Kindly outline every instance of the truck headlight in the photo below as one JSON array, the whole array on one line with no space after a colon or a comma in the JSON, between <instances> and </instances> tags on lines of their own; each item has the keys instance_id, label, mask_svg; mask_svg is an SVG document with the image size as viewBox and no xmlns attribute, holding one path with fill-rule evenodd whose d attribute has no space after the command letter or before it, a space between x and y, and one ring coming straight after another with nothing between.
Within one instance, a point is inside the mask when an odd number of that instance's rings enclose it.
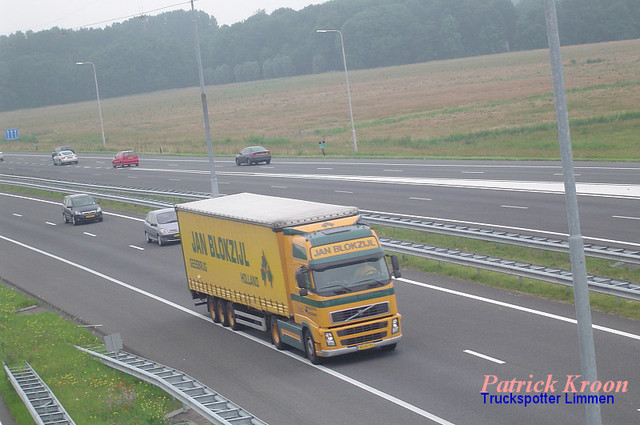
<instances>
[{"instance_id":1,"label":"truck headlight","mask_svg":"<svg viewBox=\"0 0 640 425\"><path fill-rule=\"evenodd\" d=\"M399 322L398 318L393 318L392 321L391 328L392 326L392 334L398 333L400 329L399 328Z\"/></svg>"},{"instance_id":2,"label":"truck headlight","mask_svg":"<svg viewBox=\"0 0 640 425\"><path fill-rule=\"evenodd\" d=\"M331 332L325 332L325 341L327 346L336 346L336 343Z\"/></svg>"}]
</instances>

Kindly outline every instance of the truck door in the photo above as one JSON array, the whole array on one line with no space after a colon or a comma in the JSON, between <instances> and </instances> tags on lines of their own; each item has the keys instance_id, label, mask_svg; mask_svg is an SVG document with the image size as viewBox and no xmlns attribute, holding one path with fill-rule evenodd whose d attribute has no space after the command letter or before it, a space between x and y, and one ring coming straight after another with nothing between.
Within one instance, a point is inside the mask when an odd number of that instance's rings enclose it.
<instances>
[{"instance_id":1,"label":"truck door","mask_svg":"<svg viewBox=\"0 0 640 425\"><path fill-rule=\"evenodd\" d=\"M292 305L294 313L294 321L299 324L306 322L314 325L317 321L317 313L314 300L315 296L314 292L313 283L309 277L306 289L308 290L306 294L296 285L291 288L292 292ZM295 277L295 272L308 266L307 253L306 247L294 243L292 246L293 250L292 261L292 268L294 275L293 281L297 283Z\"/></svg>"}]
</instances>

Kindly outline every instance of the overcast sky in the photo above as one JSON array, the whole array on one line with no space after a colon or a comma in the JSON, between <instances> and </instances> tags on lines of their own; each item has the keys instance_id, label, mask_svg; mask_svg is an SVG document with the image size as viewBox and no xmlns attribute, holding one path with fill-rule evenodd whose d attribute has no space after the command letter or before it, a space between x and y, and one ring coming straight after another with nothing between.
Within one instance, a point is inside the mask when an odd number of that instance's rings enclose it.
<instances>
[{"instance_id":1,"label":"overcast sky","mask_svg":"<svg viewBox=\"0 0 640 425\"><path fill-rule=\"evenodd\" d=\"M78 29L82 27L101 27L126 20L132 17L145 14L154 15L177 9L191 10L190 1L182 0L0 0L0 35L7 35L20 31L25 32L31 30L36 32L54 27L69 29ZM220 25L236 23L246 19L262 8L269 14L279 8L286 7L299 10L311 4L320 4L328 0L195 0L194 7L215 17Z\"/></svg>"}]
</instances>

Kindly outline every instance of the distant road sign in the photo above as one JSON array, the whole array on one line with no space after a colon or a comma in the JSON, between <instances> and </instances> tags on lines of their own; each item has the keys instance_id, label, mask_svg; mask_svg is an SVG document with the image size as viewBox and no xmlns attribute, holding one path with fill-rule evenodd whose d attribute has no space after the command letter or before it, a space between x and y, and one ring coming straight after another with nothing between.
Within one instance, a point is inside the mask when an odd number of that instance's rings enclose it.
<instances>
[{"instance_id":1,"label":"distant road sign","mask_svg":"<svg viewBox=\"0 0 640 425\"><path fill-rule=\"evenodd\" d=\"M9 141L10 140L17 140L19 137L18 127L13 129L6 129L5 132L5 140Z\"/></svg>"}]
</instances>

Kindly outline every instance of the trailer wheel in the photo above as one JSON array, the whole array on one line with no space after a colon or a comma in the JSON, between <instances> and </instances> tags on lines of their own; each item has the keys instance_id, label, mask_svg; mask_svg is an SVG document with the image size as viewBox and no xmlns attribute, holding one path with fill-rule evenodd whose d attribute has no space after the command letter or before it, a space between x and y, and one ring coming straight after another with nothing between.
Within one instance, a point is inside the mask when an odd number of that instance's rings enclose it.
<instances>
[{"instance_id":1,"label":"trailer wheel","mask_svg":"<svg viewBox=\"0 0 640 425\"><path fill-rule=\"evenodd\" d=\"M235 314L234 303L230 301L227 304L226 308L227 318L228 325L234 330L239 330L241 326L237 321L236 318Z\"/></svg>"},{"instance_id":2,"label":"trailer wheel","mask_svg":"<svg viewBox=\"0 0 640 425\"><path fill-rule=\"evenodd\" d=\"M279 327L277 321L277 316L270 316L270 320L269 331L273 345L279 350L284 349L284 344L282 341Z\"/></svg>"},{"instance_id":3,"label":"trailer wheel","mask_svg":"<svg viewBox=\"0 0 640 425\"><path fill-rule=\"evenodd\" d=\"M207 302L207 304L208 310L212 319L214 323L220 323L220 318L217 306L218 303L215 297L208 297Z\"/></svg>"},{"instance_id":4,"label":"trailer wheel","mask_svg":"<svg viewBox=\"0 0 640 425\"><path fill-rule=\"evenodd\" d=\"M226 303L225 301L221 299L217 299L216 302L216 309L217 315L220 319L220 323L224 326L228 328L229 324L227 313L227 308Z\"/></svg>"},{"instance_id":5,"label":"trailer wheel","mask_svg":"<svg viewBox=\"0 0 640 425\"><path fill-rule=\"evenodd\" d=\"M303 335L305 350L306 357L308 358L311 363L317 365L322 363L322 358L316 354L315 343L313 337L308 329L304 329Z\"/></svg>"}]
</instances>

